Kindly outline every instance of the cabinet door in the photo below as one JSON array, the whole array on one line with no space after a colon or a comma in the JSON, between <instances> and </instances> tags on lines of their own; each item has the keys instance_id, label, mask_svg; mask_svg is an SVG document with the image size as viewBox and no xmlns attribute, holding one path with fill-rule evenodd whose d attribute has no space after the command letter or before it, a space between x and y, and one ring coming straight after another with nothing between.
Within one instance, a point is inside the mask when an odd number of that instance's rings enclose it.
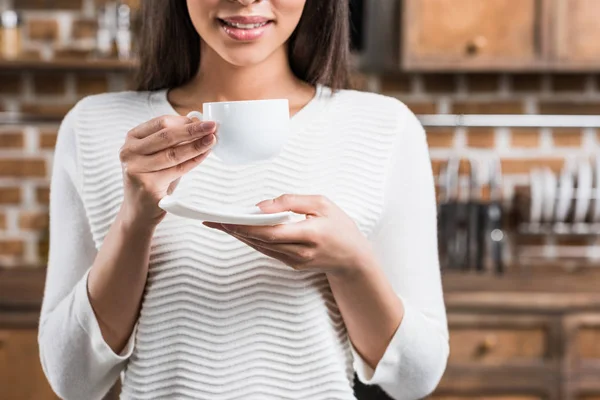
<instances>
[{"instance_id":1,"label":"cabinet door","mask_svg":"<svg viewBox=\"0 0 600 400\"><path fill-rule=\"evenodd\" d=\"M556 50L556 54L559 65L567 66L571 65L590 66L595 65L600 67L600 1L596 0L555 0L555 16L554 23Z\"/></svg>"},{"instance_id":2,"label":"cabinet door","mask_svg":"<svg viewBox=\"0 0 600 400\"><path fill-rule=\"evenodd\" d=\"M565 335L565 354L564 371L567 378L565 384L564 393L571 399L600 400L600 382L598 378L600 374L600 314L594 313L583 313L579 314L572 314L563 320Z\"/></svg>"},{"instance_id":3,"label":"cabinet door","mask_svg":"<svg viewBox=\"0 0 600 400\"><path fill-rule=\"evenodd\" d=\"M37 341L37 331L28 329L0 330L0 397L7 399L34 400L58 399L49 386L41 367L39 359Z\"/></svg>"},{"instance_id":4,"label":"cabinet door","mask_svg":"<svg viewBox=\"0 0 600 400\"><path fill-rule=\"evenodd\" d=\"M458 366L472 366L477 368L485 366L541 366L556 356L552 343L551 330L551 321L545 318L536 316L509 317L503 316L473 316L472 315L449 315L450 339L450 351L449 365Z\"/></svg>"},{"instance_id":5,"label":"cabinet door","mask_svg":"<svg viewBox=\"0 0 600 400\"><path fill-rule=\"evenodd\" d=\"M403 65L409 69L456 69L463 70L474 69L478 70L493 69L524 69L533 67L542 62L542 22L547 16L546 0L405 0L403 11Z\"/></svg>"}]
</instances>

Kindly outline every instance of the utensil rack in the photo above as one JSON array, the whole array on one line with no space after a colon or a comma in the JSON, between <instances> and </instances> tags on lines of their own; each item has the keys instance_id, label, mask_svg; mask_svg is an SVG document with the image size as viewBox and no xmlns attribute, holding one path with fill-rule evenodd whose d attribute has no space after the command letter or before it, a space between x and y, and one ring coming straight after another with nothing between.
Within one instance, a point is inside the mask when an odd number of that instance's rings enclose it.
<instances>
[{"instance_id":1,"label":"utensil rack","mask_svg":"<svg viewBox=\"0 0 600 400\"><path fill-rule=\"evenodd\" d=\"M524 265L534 265L560 261L567 270L573 267L600 267L600 222L531 222L519 221L518 215L516 227L510 235L514 258Z\"/></svg>"},{"instance_id":2,"label":"utensil rack","mask_svg":"<svg viewBox=\"0 0 600 400\"><path fill-rule=\"evenodd\" d=\"M600 222L587 219L588 222L573 222L573 210L569 212L569 217L560 222L553 222L542 219L543 222L530 222L526 215L520 212L517 202L520 194L516 191L511 205L505 201L506 209L503 229L506 233L507 244L508 268L540 265L544 267L557 266L568 269L585 266L600 267ZM484 115L447 114L443 115L419 115L418 118L424 127L472 128L477 127L502 128L567 128L600 129L600 116L580 115ZM589 198L591 208L597 196L593 194ZM463 156L470 154L461 149L456 156ZM577 200L577 193L573 193L571 205ZM528 209L530 197L523 205ZM590 155L590 148L581 155ZM591 193L597 193L595 188ZM462 177L461 181L468 178Z\"/></svg>"},{"instance_id":3,"label":"utensil rack","mask_svg":"<svg viewBox=\"0 0 600 400\"><path fill-rule=\"evenodd\" d=\"M528 235L532 236L539 235L570 236L600 236L600 223L566 223L562 222L550 223L539 223L523 222L517 226L517 232L521 235Z\"/></svg>"}]
</instances>

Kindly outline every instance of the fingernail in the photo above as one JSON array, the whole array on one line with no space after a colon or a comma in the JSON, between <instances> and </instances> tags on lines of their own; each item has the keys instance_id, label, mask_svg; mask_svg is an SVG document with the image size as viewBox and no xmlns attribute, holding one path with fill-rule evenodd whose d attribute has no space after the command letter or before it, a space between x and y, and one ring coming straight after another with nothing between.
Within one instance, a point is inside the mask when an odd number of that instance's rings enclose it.
<instances>
[{"instance_id":1,"label":"fingernail","mask_svg":"<svg viewBox=\"0 0 600 400\"><path fill-rule=\"evenodd\" d=\"M210 135L206 136L202 139L202 142L204 145L208 145L212 143L214 139L214 135L212 134L208 134Z\"/></svg>"},{"instance_id":2,"label":"fingernail","mask_svg":"<svg viewBox=\"0 0 600 400\"><path fill-rule=\"evenodd\" d=\"M216 125L214 121L203 121L201 125L202 130L206 131L210 131L214 129Z\"/></svg>"}]
</instances>

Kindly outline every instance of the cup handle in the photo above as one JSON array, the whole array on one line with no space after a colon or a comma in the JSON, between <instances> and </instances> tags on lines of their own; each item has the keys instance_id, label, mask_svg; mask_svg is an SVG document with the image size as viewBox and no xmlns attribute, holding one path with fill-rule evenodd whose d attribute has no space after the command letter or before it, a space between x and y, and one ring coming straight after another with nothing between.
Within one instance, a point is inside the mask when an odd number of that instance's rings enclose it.
<instances>
[{"instance_id":1,"label":"cup handle","mask_svg":"<svg viewBox=\"0 0 600 400\"><path fill-rule=\"evenodd\" d=\"M189 113L188 112L187 117L191 119L194 118L198 119L200 121L204 120L203 119L203 117L201 113L197 111L193 111Z\"/></svg>"}]
</instances>

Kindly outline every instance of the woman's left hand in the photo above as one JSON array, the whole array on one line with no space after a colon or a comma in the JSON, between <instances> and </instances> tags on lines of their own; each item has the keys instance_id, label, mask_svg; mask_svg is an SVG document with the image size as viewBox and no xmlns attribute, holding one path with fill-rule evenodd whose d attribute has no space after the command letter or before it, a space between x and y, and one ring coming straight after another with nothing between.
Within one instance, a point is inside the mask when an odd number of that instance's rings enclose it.
<instances>
[{"instance_id":1,"label":"woman's left hand","mask_svg":"<svg viewBox=\"0 0 600 400\"><path fill-rule=\"evenodd\" d=\"M238 239L261 253L279 260L297 270L309 270L342 275L357 272L366 267L373 258L370 244L351 218L335 204L323 196L285 194L273 200L267 200L257 204L263 212L270 213L289 211L306 215L307 219L301 222L271 226L250 226L221 224L205 222L206 226L223 231Z\"/></svg>"}]
</instances>

